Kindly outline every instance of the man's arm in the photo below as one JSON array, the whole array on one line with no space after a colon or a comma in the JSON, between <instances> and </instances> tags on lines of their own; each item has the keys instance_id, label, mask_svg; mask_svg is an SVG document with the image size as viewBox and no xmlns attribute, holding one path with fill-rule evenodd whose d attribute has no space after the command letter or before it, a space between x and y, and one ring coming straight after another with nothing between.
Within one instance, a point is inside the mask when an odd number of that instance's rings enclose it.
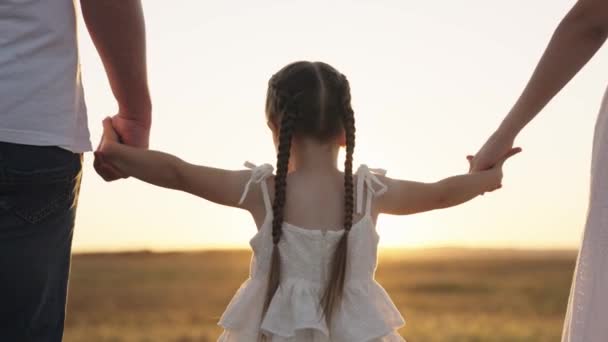
<instances>
[{"instance_id":1,"label":"man's arm","mask_svg":"<svg viewBox=\"0 0 608 342\"><path fill-rule=\"evenodd\" d=\"M81 6L84 20L104 65L113 93L118 103L119 111L116 129L126 144L141 147L147 147L151 122L151 101L148 87L146 57L145 24L140 0L81 0Z\"/></svg>"},{"instance_id":2,"label":"man's arm","mask_svg":"<svg viewBox=\"0 0 608 342\"><path fill-rule=\"evenodd\" d=\"M488 141L475 157L474 164L474 170L488 169L497 160L508 151L517 135L547 104L583 67L595 54L603 44L608 36L608 0L579 0L558 26L544 54L538 64L532 76L523 92L496 132Z\"/></svg>"}]
</instances>

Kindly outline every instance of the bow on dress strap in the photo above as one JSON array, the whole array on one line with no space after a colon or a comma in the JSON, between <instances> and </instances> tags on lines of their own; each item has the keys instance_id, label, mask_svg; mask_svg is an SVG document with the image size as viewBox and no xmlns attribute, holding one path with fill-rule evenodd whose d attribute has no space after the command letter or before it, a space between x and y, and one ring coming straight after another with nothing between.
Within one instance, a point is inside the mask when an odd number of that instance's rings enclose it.
<instances>
[{"instance_id":1,"label":"bow on dress strap","mask_svg":"<svg viewBox=\"0 0 608 342\"><path fill-rule=\"evenodd\" d=\"M361 213L363 209L363 196L364 184L367 185L367 191L368 189L367 198L367 211L371 205L371 198L379 196L383 194L388 190L387 186L378 179L376 175L380 175L385 176L387 171L383 169L370 169L366 164L361 165L356 173L357 177L357 213ZM373 188L375 183L378 187L377 189Z\"/></svg>"},{"instance_id":2,"label":"bow on dress strap","mask_svg":"<svg viewBox=\"0 0 608 342\"><path fill-rule=\"evenodd\" d=\"M251 176L246 184L242 195L239 201L239 204L242 204L246 197L250 189L251 184L254 183L260 184L268 177L273 174L274 169L272 165L268 164L263 164L258 166L248 161L244 163L244 166L252 170ZM265 201L267 196L266 190L264 193ZM264 190L267 188L263 187Z\"/></svg>"}]
</instances>

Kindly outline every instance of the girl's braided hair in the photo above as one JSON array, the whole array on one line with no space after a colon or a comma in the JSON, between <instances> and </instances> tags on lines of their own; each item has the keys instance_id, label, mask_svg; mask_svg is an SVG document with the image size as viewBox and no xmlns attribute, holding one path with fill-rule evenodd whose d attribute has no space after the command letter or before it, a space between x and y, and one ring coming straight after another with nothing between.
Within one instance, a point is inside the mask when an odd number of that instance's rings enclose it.
<instances>
[{"instance_id":1,"label":"girl's braided hair","mask_svg":"<svg viewBox=\"0 0 608 342\"><path fill-rule=\"evenodd\" d=\"M266 104L266 117L279 131L273 210L272 232L273 246L267 292L263 310L265 314L279 285L281 271L279 243L281 239L287 184L286 180L293 136L311 137L323 142L337 137L344 132L346 140L346 158L344 168L345 205L344 210L344 232L334 252L332 267L328 283L320 303L327 322L331 320L332 312L340 301L342 296L346 271L347 249L349 232L352 226L354 201L352 163L355 144L355 127L354 114L351 104L350 86L346 77L329 65L321 62L296 62L286 66L269 79Z\"/></svg>"}]
</instances>

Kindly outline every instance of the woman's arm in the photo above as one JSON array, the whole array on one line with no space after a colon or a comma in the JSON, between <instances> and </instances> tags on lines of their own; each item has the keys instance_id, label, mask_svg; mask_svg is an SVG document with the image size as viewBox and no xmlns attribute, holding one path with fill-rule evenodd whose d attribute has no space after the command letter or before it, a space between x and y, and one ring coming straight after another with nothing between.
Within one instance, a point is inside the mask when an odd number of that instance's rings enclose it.
<instances>
[{"instance_id":1,"label":"woman's arm","mask_svg":"<svg viewBox=\"0 0 608 342\"><path fill-rule=\"evenodd\" d=\"M512 147L515 137L582 68L595 54L603 44L608 36L608 1L602 0L579 0L558 26L548 46L523 92L496 132L480 150L475 157L473 164L473 170L482 170L490 167Z\"/></svg>"}]
</instances>

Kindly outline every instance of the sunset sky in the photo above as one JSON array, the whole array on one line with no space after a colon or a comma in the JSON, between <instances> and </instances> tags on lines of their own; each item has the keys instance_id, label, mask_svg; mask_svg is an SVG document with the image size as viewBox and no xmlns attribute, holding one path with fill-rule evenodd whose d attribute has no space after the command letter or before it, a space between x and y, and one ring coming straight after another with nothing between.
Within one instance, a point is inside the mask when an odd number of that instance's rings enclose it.
<instances>
[{"instance_id":1,"label":"sunset sky","mask_svg":"<svg viewBox=\"0 0 608 342\"><path fill-rule=\"evenodd\" d=\"M154 107L151 147L178 155L189 162L240 170L244 161L275 163L274 150L263 112L267 80L276 70L295 60L318 60L330 63L346 75L351 82L357 126L356 162L387 169L390 177L429 182L467 171L466 154L475 152L502 119L523 88L558 22L573 4L574 0L452 1L369 0L365 1L206 1L176 0L170 2L146 1L144 7L147 23L149 75ZM382 247L464 246L469 247L575 248L579 244L587 207L590 156L593 126L608 77L608 54L603 50L521 135L517 142L525 151L505 165L504 189L455 208L405 217L381 216L378 224ZM79 251L140 249L147 248L157 250L246 247L256 228L248 213L215 205L190 195L158 188L133 180L104 183L92 169L92 154L87 154L73 249ZM99 58L80 20L80 53L93 145L98 144L103 116L115 114L116 106Z\"/></svg>"}]
</instances>

